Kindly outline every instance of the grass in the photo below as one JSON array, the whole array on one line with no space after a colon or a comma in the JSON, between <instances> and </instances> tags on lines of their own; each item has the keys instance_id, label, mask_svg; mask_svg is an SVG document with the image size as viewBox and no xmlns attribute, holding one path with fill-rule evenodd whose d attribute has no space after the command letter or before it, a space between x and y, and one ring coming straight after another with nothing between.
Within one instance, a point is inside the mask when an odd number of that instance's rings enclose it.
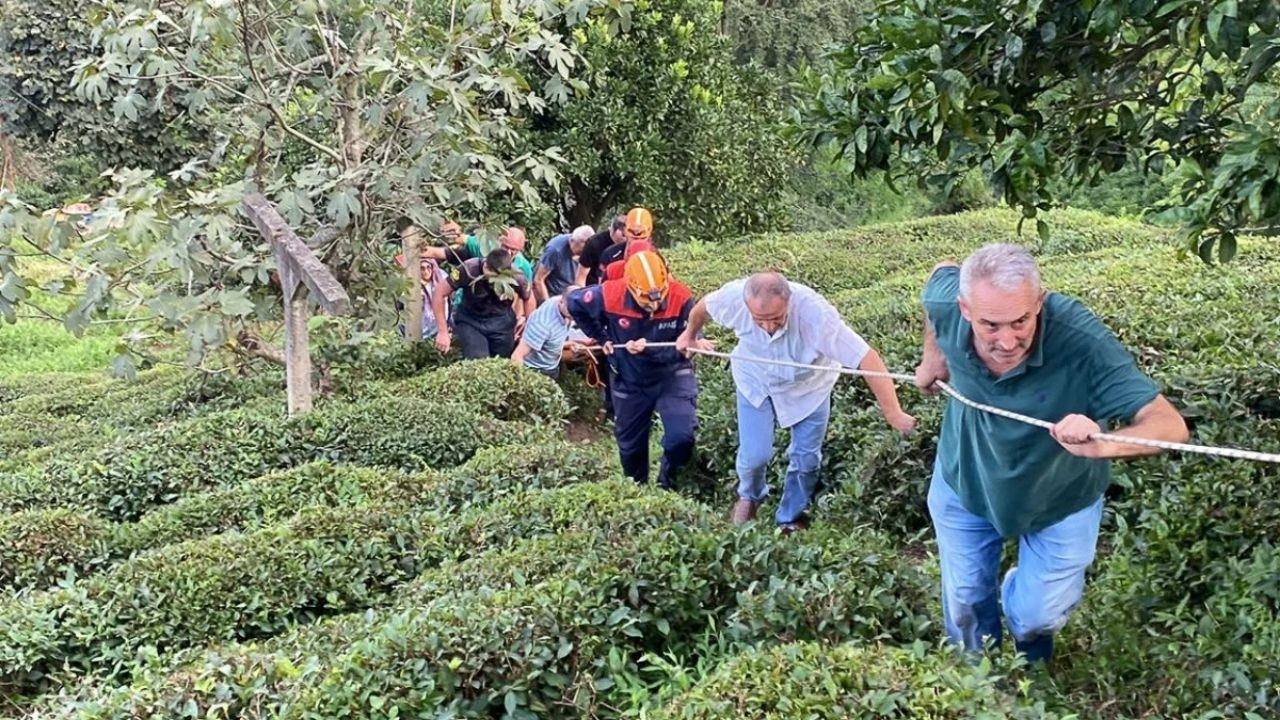
<instances>
[{"instance_id":1,"label":"grass","mask_svg":"<svg viewBox=\"0 0 1280 720\"><path fill-rule=\"evenodd\" d=\"M21 320L14 325L0 325L0 376L12 376L36 373L105 371L110 365L118 340L116 335L105 332L95 332L78 339L65 329L51 321Z\"/></svg>"},{"instance_id":2,"label":"grass","mask_svg":"<svg viewBox=\"0 0 1280 720\"><path fill-rule=\"evenodd\" d=\"M108 369L118 341L119 328L110 326L91 328L84 337L78 338L54 320L24 317L12 324L0 323L0 378L35 373L70 372L102 372ZM30 284L31 302L55 315L64 314L75 307L77 300L73 294L49 292L39 286L64 276L64 268L55 261L23 258L22 274Z\"/></svg>"}]
</instances>

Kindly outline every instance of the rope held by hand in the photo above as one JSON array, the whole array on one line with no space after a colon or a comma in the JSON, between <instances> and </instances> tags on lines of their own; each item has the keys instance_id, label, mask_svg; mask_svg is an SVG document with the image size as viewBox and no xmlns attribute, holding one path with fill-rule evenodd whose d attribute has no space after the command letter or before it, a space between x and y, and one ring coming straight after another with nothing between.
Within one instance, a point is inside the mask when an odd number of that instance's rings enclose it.
<instances>
[{"instance_id":1,"label":"rope held by hand","mask_svg":"<svg viewBox=\"0 0 1280 720\"><path fill-rule=\"evenodd\" d=\"M1093 433L1089 439L1095 440L1236 459L1280 464L1280 454L1241 449L1172 442L1106 433ZM914 384L915 376L901 373L869 371L841 366L822 366L741 355L736 355L697 347L688 349L691 353L726 359L811 370L823 371L874 378L885 378L897 382ZM961 403L978 410L1049 430L1054 423L989 405L977 402L965 396L945 382L940 381L936 384L948 395ZM645 348L675 347L675 342L647 342ZM592 351L603 350L599 345L587 348ZM614 352L626 352L621 348L616 348Z\"/></svg>"}]
</instances>

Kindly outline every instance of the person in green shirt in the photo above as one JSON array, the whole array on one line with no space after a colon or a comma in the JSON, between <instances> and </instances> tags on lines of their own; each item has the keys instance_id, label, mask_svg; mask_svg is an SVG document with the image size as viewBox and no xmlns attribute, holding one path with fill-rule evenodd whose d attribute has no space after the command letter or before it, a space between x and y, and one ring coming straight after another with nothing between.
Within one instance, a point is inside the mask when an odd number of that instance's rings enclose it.
<instances>
[{"instance_id":1,"label":"person in green shirt","mask_svg":"<svg viewBox=\"0 0 1280 720\"><path fill-rule=\"evenodd\" d=\"M949 401L945 411L928 500L941 562L943 619L949 641L979 651L987 639L998 645L1002 638L1001 607L1017 648L1033 661L1049 661L1054 637L1083 595L1085 572L1094 559L1105 490L1110 482L1109 459L1158 453L1158 449L1089 439L1106 425L1121 424L1116 434L1175 442L1185 442L1189 432L1180 414L1137 367L1127 350L1099 319L1076 300L1043 290L1036 260L1020 245L990 244L971 254L961 267L946 261L936 266L922 293L926 317L923 356L914 381L924 392L936 392L939 379L972 400L1055 423L1049 431ZM1019 538L1017 565L997 580L1005 538Z\"/></svg>"},{"instance_id":2,"label":"person in green shirt","mask_svg":"<svg viewBox=\"0 0 1280 720\"><path fill-rule=\"evenodd\" d=\"M471 258L484 258L493 248L484 248L475 234L463 235L456 223L448 222L441 225L441 235L449 244L445 246L431 246L423 248L423 257L455 265L459 265ZM534 269L532 263L522 254L527 242L525 231L518 227L507 227L499 238L498 245L513 256L513 266L525 275L527 280L532 284L534 277Z\"/></svg>"},{"instance_id":3,"label":"person in green shirt","mask_svg":"<svg viewBox=\"0 0 1280 720\"><path fill-rule=\"evenodd\" d=\"M432 246L423 248L423 257L456 266L460 266L468 260L475 258L484 259L491 250L500 248L506 251L512 258L512 266L521 273L530 284L534 281L534 267L523 254L527 241L525 231L521 228L512 226L505 229L500 237L496 247L485 250L474 233L463 236L456 223L446 222L441 225L441 235L452 244L445 246ZM516 303L516 338L518 339L527 320L522 304ZM462 291L458 290L453 297L453 305L456 309L461 306L463 299Z\"/></svg>"}]
</instances>

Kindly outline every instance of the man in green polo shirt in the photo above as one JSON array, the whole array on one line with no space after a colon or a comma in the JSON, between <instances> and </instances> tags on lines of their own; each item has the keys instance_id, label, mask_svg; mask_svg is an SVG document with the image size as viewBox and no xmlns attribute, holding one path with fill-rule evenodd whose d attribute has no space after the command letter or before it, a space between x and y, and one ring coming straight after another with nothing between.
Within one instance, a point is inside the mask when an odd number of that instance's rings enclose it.
<instances>
[{"instance_id":1,"label":"man in green polo shirt","mask_svg":"<svg viewBox=\"0 0 1280 720\"><path fill-rule=\"evenodd\" d=\"M450 264L459 265L472 258L484 258L493 248L485 249L478 238L474 235L463 236L455 223L446 223L441 226L441 235L452 244L445 246L430 246L423 248L423 257ZM526 243L526 234L522 228L512 226L505 229L500 237L497 246L507 251L513 257L513 266L523 274L530 283L534 280L534 269L531 263L523 254Z\"/></svg>"},{"instance_id":2,"label":"man in green polo shirt","mask_svg":"<svg viewBox=\"0 0 1280 720\"><path fill-rule=\"evenodd\" d=\"M989 638L998 645L1002 638L1001 607L1016 645L1032 661L1047 661L1052 655L1053 637L1082 597L1086 570L1094 558L1104 493L1110 481L1109 459L1157 453L1157 449L1089 439L1105 425L1121 423L1115 434L1177 442L1188 439L1186 423L1103 323L1075 299L1043 291L1036 261L1021 246L996 244L977 250L959 267L947 261L936 266L922 293L926 319L923 359L916 371L916 384L927 392L936 392L939 379L972 400L1056 423L1050 431L967 407L952 398L946 409L927 503L937 535L941 565L944 624L950 641L974 652ZM1019 538L1018 565L996 580L1005 538Z\"/></svg>"}]
</instances>

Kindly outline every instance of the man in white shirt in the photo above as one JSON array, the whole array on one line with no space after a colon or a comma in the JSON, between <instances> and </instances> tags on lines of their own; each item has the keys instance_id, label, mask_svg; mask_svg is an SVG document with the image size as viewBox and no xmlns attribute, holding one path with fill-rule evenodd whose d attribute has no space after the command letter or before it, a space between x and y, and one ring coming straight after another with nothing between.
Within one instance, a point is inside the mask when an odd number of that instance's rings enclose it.
<instances>
[{"instance_id":1,"label":"man in white shirt","mask_svg":"<svg viewBox=\"0 0 1280 720\"><path fill-rule=\"evenodd\" d=\"M739 477L738 500L733 510L733 522L742 524L754 518L760 502L767 496L766 470L773 453L774 424L790 429L789 463L782 497L776 513L776 522L787 533L804 527L806 511L817 483L822 444L829 419L831 393L840 373L828 370L805 369L740 360L743 356L834 368L842 366L886 373L881 356L843 321L834 307L811 288L787 281L780 273L766 272L731 282L701 299L692 310L687 328L677 342L677 349L687 349L709 318L732 330L739 340L733 352L732 372L737 392L739 440L736 468ZM890 426L905 434L915 427L915 419L901 409L893 382L886 378L866 378Z\"/></svg>"}]
</instances>

